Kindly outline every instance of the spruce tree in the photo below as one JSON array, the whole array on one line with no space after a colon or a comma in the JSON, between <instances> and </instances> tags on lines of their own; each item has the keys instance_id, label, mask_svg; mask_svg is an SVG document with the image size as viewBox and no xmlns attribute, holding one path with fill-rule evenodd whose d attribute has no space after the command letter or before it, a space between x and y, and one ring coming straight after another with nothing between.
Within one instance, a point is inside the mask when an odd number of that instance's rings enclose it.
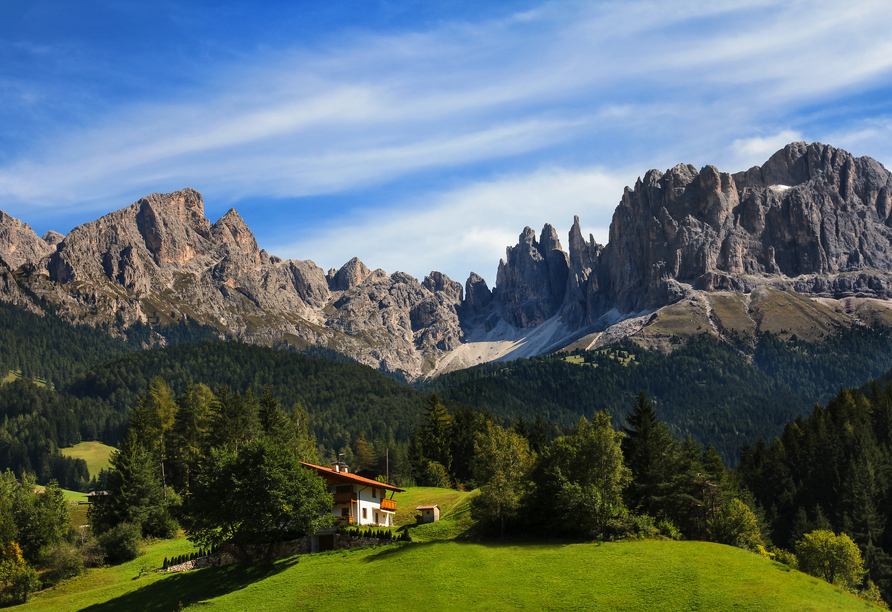
<instances>
[{"instance_id":1,"label":"spruce tree","mask_svg":"<svg viewBox=\"0 0 892 612\"><path fill-rule=\"evenodd\" d=\"M658 419L654 405L643 392L639 392L631 413L626 416L627 426L622 428L625 435L621 444L625 465L631 470L632 482L626 491L626 500L630 508L646 513L658 513L665 508L665 498L671 483L675 451L675 443L665 424Z\"/></svg>"},{"instance_id":2,"label":"spruce tree","mask_svg":"<svg viewBox=\"0 0 892 612\"><path fill-rule=\"evenodd\" d=\"M421 439L424 454L427 459L438 462L450 473L452 463L452 458L450 445L451 427L451 419L446 407L434 393L429 399L425 412L422 428Z\"/></svg>"}]
</instances>

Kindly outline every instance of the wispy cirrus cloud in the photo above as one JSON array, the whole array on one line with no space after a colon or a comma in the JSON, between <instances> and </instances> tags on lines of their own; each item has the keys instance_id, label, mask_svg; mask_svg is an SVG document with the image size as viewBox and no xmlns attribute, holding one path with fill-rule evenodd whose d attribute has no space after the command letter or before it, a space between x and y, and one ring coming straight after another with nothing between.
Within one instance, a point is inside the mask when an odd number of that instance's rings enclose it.
<instances>
[{"instance_id":1,"label":"wispy cirrus cloud","mask_svg":"<svg viewBox=\"0 0 892 612\"><path fill-rule=\"evenodd\" d=\"M0 207L37 225L62 213L85 220L150 192L199 187L211 208L269 199L270 217L277 206L303 207L308 224L325 222L312 197L341 194L353 200L343 208L364 222L329 232L312 244L334 265L351 249L374 266L403 267L362 236L420 234L430 225L461 232L455 216L477 214L494 228L454 234L429 252L469 269L491 264L482 237L500 236L499 253L526 224L537 224L537 205L556 212L554 201L560 199L565 223L588 206L584 186L598 182L612 210L625 184L654 166L664 169L678 162L713 163L733 172L754 165L791 140L831 138L885 151L892 108L883 92L892 86L892 43L885 31L892 14L889 3L739 0L713 3L632 1L628 2L546 2L475 19L466 14L384 33L356 26L307 40L288 40L275 22L263 23L277 43L207 54L212 60L185 59L169 69L178 78L156 79L166 69L159 63L145 80L116 68L114 61L76 63L66 56L82 54L89 40L59 46L0 42L0 57L9 59L8 96L18 96L0 115L0 126L34 125L32 137L12 137L0 156ZM42 70L25 70L34 59L56 56L67 83L82 79L83 86L60 111L58 83L41 80ZM852 96L876 97L873 105L853 104L849 116L827 111ZM105 77L130 95L111 96L114 87L89 88ZM199 41L209 49L227 49L227 39ZM369 191L387 188L393 197L368 199ZM522 206L497 205L490 216L488 202L530 202ZM18 121L25 111L41 120ZM182 80L190 61L199 67ZM480 244L467 242L470 235L481 236ZM264 226L254 227L263 244ZM344 217L344 209L325 214Z\"/></svg>"},{"instance_id":2,"label":"wispy cirrus cloud","mask_svg":"<svg viewBox=\"0 0 892 612\"><path fill-rule=\"evenodd\" d=\"M569 169L545 167L528 174L503 176L490 180L477 182L448 191L410 198L388 212L366 211L347 221L342 220L316 229L311 237L267 246L268 250L284 257L313 260L322 267L339 267L354 256L359 256L369 267L405 271L420 279L436 269L463 283L470 271L475 271L493 285L499 260L505 257L506 247L515 245L523 227L528 224L538 233L547 222L555 226L565 250L574 215L580 216L581 228L587 240L590 234L600 243L606 243L611 216L625 185L634 181L634 174L627 172L616 173L599 168ZM506 217L527 220L515 227L504 222Z\"/></svg>"}]
</instances>

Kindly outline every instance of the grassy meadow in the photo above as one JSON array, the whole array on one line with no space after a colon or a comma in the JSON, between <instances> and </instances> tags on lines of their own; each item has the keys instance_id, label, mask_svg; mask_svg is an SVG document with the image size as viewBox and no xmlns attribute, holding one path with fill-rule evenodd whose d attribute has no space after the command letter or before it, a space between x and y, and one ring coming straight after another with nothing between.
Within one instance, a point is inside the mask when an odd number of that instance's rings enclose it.
<instances>
[{"instance_id":1,"label":"grassy meadow","mask_svg":"<svg viewBox=\"0 0 892 612\"><path fill-rule=\"evenodd\" d=\"M96 570L34 597L31 603L12 609L26 611L174 611L180 609L211 611L256 611L329 610L345 607L355 610L566 610L659 611L720 610L755 611L773 610L829 612L877 609L824 582L740 549L703 542L635 541L600 544L427 542L290 557L271 564L234 565L175 574L149 572L141 575L141 570L159 567L163 557L189 552L191 545L182 539L150 544L147 554L121 566Z\"/></svg>"},{"instance_id":2,"label":"grassy meadow","mask_svg":"<svg viewBox=\"0 0 892 612\"><path fill-rule=\"evenodd\" d=\"M98 475L101 469L108 469L108 461L111 454L115 449L100 442L91 441L89 442L82 442L72 447L60 449L60 452L65 456L85 460L91 477Z\"/></svg>"},{"instance_id":3,"label":"grassy meadow","mask_svg":"<svg viewBox=\"0 0 892 612\"><path fill-rule=\"evenodd\" d=\"M23 377L21 370L7 370L7 373L4 377L0 378L0 384L5 384L10 383ZM45 379L39 377L35 377L31 379L36 385L43 387L47 387L48 385Z\"/></svg>"},{"instance_id":4,"label":"grassy meadow","mask_svg":"<svg viewBox=\"0 0 892 612\"><path fill-rule=\"evenodd\" d=\"M439 505L443 517L451 508L471 494L451 489L428 487L410 487L403 493L396 493L393 498L397 503L397 511L395 517L395 523L399 526L415 523L415 517L421 513L415 509L421 505L430 505L435 504Z\"/></svg>"}]
</instances>

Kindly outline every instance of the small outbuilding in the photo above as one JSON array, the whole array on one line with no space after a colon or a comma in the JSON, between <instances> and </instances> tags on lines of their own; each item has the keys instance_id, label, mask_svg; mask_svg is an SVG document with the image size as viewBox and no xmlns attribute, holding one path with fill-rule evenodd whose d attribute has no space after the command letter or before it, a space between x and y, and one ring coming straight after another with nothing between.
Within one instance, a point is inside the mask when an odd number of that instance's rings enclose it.
<instances>
[{"instance_id":1,"label":"small outbuilding","mask_svg":"<svg viewBox=\"0 0 892 612\"><path fill-rule=\"evenodd\" d=\"M421 511L421 515L418 519L418 523L432 523L440 520L440 510L438 505L434 504L435 505L426 505L418 506L415 510Z\"/></svg>"},{"instance_id":2,"label":"small outbuilding","mask_svg":"<svg viewBox=\"0 0 892 612\"><path fill-rule=\"evenodd\" d=\"M106 490L100 491L91 491L88 493L86 495L88 503L93 504L108 503L111 499L111 492Z\"/></svg>"}]
</instances>

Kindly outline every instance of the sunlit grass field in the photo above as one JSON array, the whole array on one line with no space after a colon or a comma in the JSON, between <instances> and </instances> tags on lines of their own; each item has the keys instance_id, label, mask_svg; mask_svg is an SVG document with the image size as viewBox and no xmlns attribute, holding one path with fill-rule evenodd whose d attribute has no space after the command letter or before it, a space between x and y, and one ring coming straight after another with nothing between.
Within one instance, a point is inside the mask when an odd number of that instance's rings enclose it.
<instances>
[{"instance_id":1,"label":"sunlit grass field","mask_svg":"<svg viewBox=\"0 0 892 612\"><path fill-rule=\"evenodd\" d=\"M147 554L125 565L93 571L36 597L16 610L173 611L180 608L208 611L372 610L567 610L658 611L721 610L750 611L850 611L875 609L866 603L827 584L752 553L730 547L701 542L633 541L602 544L428 542L291 557L272 564L235 565L176 574L153 573L137 578L142 568L159 568L163 557L190 552L191 546L183 539L149 545Z\"/></svg>"},{"instance_id":2,"label":"sunlit grass field","mask_svg":"<svg viewBox=\"0 0 892 612\"><path fill-rule=\"evenodd\" d=\"M292 557L269 564L258 562L177 573L159 572L163 560L195 551L186 538L149 543L143 556L119 566L90 570L84 575L35 595L31 602L14 610L66 612L79 610L172 612L181 609L216 611L354 610L505 610L714 611L848 611L878 609L826 583L747 551L711 543L637 540L608 543L481 542L469 514L473 494L444 489L418 487L397 496L402 524L396 528L410 532L413 543ZM418 526L413 519L415 506L437 502L442 510L440 522Z\"/></svg>"},{"instance_id":3,"label":"sunlit grass field","mask_svg":"<svg viewBox=\"0 0 892 612\"><path fill-rule=\"evenodd\" d=\"M60 452L65 456L85 460L91 477L97 476L101 469L108 469L108 460L111 454L116 449L100 442L91 441L81 443L72 447L60 449Z\"/></svg>"}]
</instances>

